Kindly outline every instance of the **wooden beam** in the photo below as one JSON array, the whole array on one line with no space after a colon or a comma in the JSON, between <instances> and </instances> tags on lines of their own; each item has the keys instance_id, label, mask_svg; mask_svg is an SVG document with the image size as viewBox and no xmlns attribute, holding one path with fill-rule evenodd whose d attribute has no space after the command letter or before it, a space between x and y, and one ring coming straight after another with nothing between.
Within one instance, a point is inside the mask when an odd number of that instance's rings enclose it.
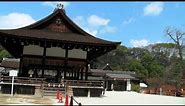
<instances>
[{"instance_id":1,"label":"wooden beam","mask_svg":"<svg viewBox=\"0 0 185 106\"><path fill-rule=\"evenodd\" d=\"M33 77L36 78L38 77L37 68L35 66L33 69L34 74L33 72Z\"/></svg>"},{"instance_id":2,"label":"wooden beam","mask_svg":"<svg viewBox=\"0 0 185 106\"><path fill-rule=\"evenodd\" d=\"M45 64L46 52L46 45L44 45L43 55L42 64L42 77L44 77Z\"/></svg>"},{"instance_id":3,"label":"wooden beam","mask_svg":"<svg viewBox=\"0 0 185 106\"><path fill-rule=\"evenodd\" d=\"M68 54L68 49L66 47L65 51L66 50L65 56L64 69L64 79L66 79L67 64Z\"/></svg>"},{"instance_id":4,"label":"wooden beam","mask_svg":"<svg viewBox=\"0 0 185 106\"><path fill-rule=\"evenodd\" d=\"M73 74L71 76L74 81L74 70L72 68L71 72L72 70L71 74Z\"/></svg>"},{"instance_id":5,"label":"wooden beam","mask_svg":"<svg viewBox=\"0 0 185 106\"><path fill-rule=\"evenodd\" d=\"M75 70L74 74L74 78L76 81L77 77L77 70Z\"/></svg>"},{"instance_id":6,"label":"wooden beam","mask_svg":"<svg viewBox=\"0 0 185 106\"><path fill-rule=\"evenodd\" d=\"M23 65L22 61L23 55L23 50L24 46L22 46L21 49L20 57L19 68L19 75L17 76L21 76L22 72L22 63Z\"/></svg>"},{"instance_id":7,"label":"wooden beam","mask_svg":"<svg viewBox=\"0 0 185 106\"><path fill-rule=\"evenodd\" d=\"M88 80L88 61L86 61L86 65L85 72L85 80Z\"/></svg>"},{"instance_id":8,"label":"wooden beam","mask_svg":"<svg viewBox=\"0 0 185 106\"><path fill-rule=\"evenodd\" d=\"M81 80L83 80L83 68L79 69L81 70Z\"/></svg>"},{"instance_id":9,"label":"wooden beam","mask_svg":"<svg viewBox=\"0 0 185 106\"><path fill-rule=\"evenodd\" d=\"M80 70L81 69L78 69L77 74L77 80L79 80Z\"/></svg>"},{"instance_id":10,"label":"wooden beam","mask_svg":"<svg viewBox=\"0 0 185 106\"><path fill-rule=\"evenodd\" d=\"M57 83L60 83L61 77L61 72L58 68L57 71L57 75L58 79L57 77Z\"/></svg>"}]
</instances>

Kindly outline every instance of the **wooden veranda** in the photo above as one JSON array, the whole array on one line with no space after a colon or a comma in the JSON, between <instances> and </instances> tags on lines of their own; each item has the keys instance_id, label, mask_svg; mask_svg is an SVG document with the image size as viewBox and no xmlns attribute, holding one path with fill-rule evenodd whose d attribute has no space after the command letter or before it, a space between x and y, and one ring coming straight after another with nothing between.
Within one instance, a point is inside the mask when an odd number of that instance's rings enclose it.
<instances>
[{"instance_id":1,"label":"wooden veranda","mask_svg":"<svg viewBox=\"0 0 185 106\"><path fill-rule=\"evenodd\" d=\"M60 83L50 83L46 81L45 82L45 78L37 78L19 77L15 77L14 81L14 85L17 86L22 86L20 87L26 86L33 87L34 93L35 95L45 96L48 95L55 95L56 91L58 90L62 92L64 94L68 93L69 95L73 96L73 89L98 89L103 90L104 82L102 81L94 81L76 80L64 80ZM2 88L3 89L1 89L3 93L11 93L7 90L9 90L12 83L12 77L8 76L1 76L0 79L0 84ZM22 90L23 91L19 91L15 90L14 93L18 93L22 94L27 93ZM6 86L4 89L3 86ZM7 86L9 86L8 89L7 88ZM39 93L39 94L35 94L37 93Z\"/></svg>"}]
</instances>

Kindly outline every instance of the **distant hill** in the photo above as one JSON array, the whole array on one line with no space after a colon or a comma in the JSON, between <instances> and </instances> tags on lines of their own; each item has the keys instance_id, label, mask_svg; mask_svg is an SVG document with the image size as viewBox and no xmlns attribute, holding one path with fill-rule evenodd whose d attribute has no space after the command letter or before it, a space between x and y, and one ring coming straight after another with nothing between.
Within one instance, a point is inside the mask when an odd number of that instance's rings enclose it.
<instances>
[{"instance_id":1,"label":"distant hill","mask_svg":"<svg viewBox=\"0 0 185 106\"><path fill-rule=\"evenodd\" d=\"M158 43L156 44L151 44L147 46L143 47L143 48L148 50L150 52L163 52L167 54L168 56L169 57L174 56L178 56L178 51L175 47L175 44L173 43ZM184 55L185 53L185 48L184 50Z\"/></svg>"}]
</instances>

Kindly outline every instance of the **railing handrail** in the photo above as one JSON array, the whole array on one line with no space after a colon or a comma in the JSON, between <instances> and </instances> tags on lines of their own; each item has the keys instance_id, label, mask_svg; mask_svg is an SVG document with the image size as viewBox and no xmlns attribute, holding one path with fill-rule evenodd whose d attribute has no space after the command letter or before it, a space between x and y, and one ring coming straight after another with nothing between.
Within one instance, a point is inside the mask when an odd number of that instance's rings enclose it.
<instances>
[{"instance_id":1,"label":"railing handrail","mask_svg":"<svg viewBox=\"0 0 185 106\"><path fill-rule=\"evenodd\" d=\"M99 81L87 80L63 80L66 81L71 82L69 81L74 82L76 81L81 82L101 82L103 81Z\"/></svg>"},{"instance_id":2,"label":"railing handrail","mask_svg":"<svg viewBox=\"0 0 185 106\"><path fill-rule=\"evenodd\" d=\"M46 78L35 78L21 77L15 77L14 79L15 83L25 83L34 84L43 83L45 79ZM12 77L10 76L1 76L1 77L0 81L7 82L11 82L12 81Z\"/></svg>"},{"instance_id":3,"label":"railing handrail","mask_svg":"<svg viewBox=\"0 0 185 106\"><path fill-rule=\"evenodd\" d=\"M25 77L14 77L16 79L26 79L31 80L29 79L36 80L40 80L38 79L43 80L47 78L37 78ZM10 76L1 76L1 78L11 78L9 79L13 78Z\"/></svg>"},{"instance_id":4,"label":"railing handrail","mask_svg":"<svg viewBox=\"0 0 185 106\"><path fill-rule=\"evenodd\" d=\"M63 81L59 83L49 83L53 85L54 84L57 86L60 84L60 85L65 86L69 86L67 85L72 86L76 85L79 86L87 86L98 87L96 86L102 87L103 85L103 81L94 81L90 80L92 81L86 80L88 81L80 80L63 80ZM17 82L21 83L21 81L25 83L33 83L31 84L36 83L41 83L45 86L47 86L47 84L50 84L44 80L47 78L38 78L22 77L15 77L15 82ZM1 76L1 77L0 81L1 80L5 82L7 82L5 81L9 82L13 79L12 78L11 76Z\"/></svg>"},{"instance_id":5,"label":"railing handrail","mask_svg":"<svg viewBox=\"0 0 185 106\"><path fill-rule=\"evenodd\" d=\"M103 81L89 81L75 80L67 80L65 81L67 85L71 85L75 84L76 85L89 86L103 86Z\"/></svg>"}]
</instances>

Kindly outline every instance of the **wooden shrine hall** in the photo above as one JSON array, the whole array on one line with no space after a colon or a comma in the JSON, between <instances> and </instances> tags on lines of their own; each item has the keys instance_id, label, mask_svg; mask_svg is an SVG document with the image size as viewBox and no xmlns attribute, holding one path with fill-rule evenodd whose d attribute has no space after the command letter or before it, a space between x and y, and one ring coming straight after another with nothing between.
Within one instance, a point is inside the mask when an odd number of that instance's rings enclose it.
<instances>
[{"instance_id":1,"label":"wooden shrine hall","mask_svg":"<svg viewBox=\"0 0 185 106\"><path fill-rule=\"evenodd\" d=\"M116 48L116 46L120 44L120 42L113 42L100 39L93 36L87 33L70 20L67 16L63 8L56 8L52 14L41 20L31 25L21 28L9 30L0 30L0 41L3 47L12 55L16 58L20 58L20 65L19 76L26 77L30 76L28 74L29 70L33 70L33 77L43 77L47 74L46 70L51 70L56 74L58 78L62 77L62 74L65 80L70 78L75 79L79 79L83 80L84 76L86 81L88 78L87 74L88 66L89 61L92 59L102 55Z\"/></svg>"},{"instance_id":2,"label":"wooden shrine hall","mask_svg":"<svg viewBox=\"0 0 185 106\"><path fill-rule=\"evenodd\" d=\"M18 77L45 78L45 81L51 83L60 83L61 79L66 80L88 80L88 65L91 60L108 52L116 48L121 42L114 42L101 39L89 34L82 29L78 26L67 16L63 6L58 6L50 15L30 25L20 28L14 29L0 30L0 43L12 56L16 58L20 58Z\"/></svg>"}]
</instances>

